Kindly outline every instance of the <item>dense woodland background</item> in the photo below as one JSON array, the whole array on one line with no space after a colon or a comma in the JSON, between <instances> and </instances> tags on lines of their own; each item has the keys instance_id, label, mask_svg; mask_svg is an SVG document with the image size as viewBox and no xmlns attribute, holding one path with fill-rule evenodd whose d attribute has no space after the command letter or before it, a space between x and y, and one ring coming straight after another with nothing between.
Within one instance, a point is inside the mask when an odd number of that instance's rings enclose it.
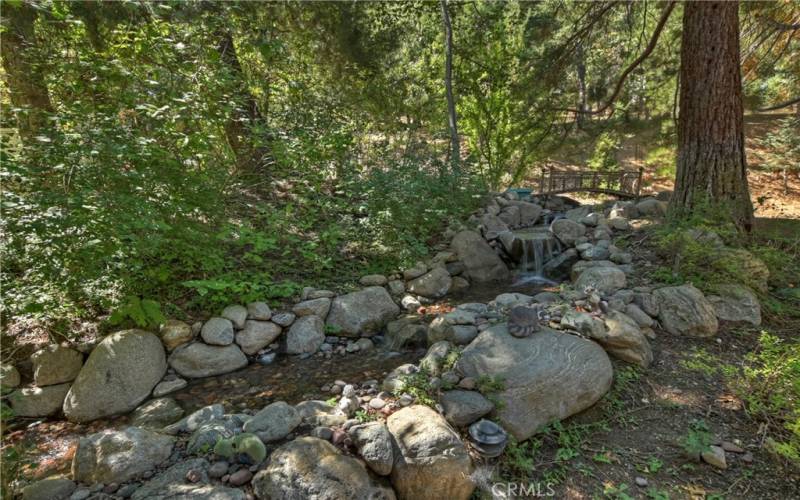
<instances>
[{"instance_id":1,"label":"dense woodland background","mask_svg":"<svg viewBox=\"0 0 800 500\"><path fill-rule=\"evenodd\" d=\"M487 191L531 184L553 159L577 156L594 169L620 168L619 151L626 137L645 131L650 139L635 152L653 176L674 179L683 4L677 4L649 54L614 94L621 73L646 50L668 4L655 2L144 2L3 1L2 204L4 324L45 320L50 334L72 334L77 320L109 314L182 316L232 303L289 297L305 285L345 286L361 274L390 270L419 259L450 220L464 219ZM743 3L739 8L744 107L751 111L787 102L800 95L800 4L785 1ZM800 167L798 116L790 106L772 120L762 140L760 168L785 176L787 186ZM448 118L446 71L448 26L451 30L453 120Z\"/></svg>"}]
</instances>

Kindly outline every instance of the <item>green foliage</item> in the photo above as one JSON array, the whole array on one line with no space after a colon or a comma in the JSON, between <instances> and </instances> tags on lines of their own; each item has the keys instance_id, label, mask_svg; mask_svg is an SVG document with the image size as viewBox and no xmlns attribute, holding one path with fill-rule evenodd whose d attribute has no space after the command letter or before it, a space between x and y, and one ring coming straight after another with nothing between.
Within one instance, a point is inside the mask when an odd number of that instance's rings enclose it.
<instances>
[{"instance_id":1,"label":"green foliage","mask_svg":"<svg viewBox=\"0 0 800 500\"><path fill-rule=\"evenodd\" d=\"M608 170L616 170L621 168L616 156L621 147L621 138L617 132L604 132L596 140L594 151L588 162L588 166L595 170L607 171Z\"/></svg>"},{"instance_id":2,"label":"green foliage","mask_svg":"<svg viewBox=\"0 0 800 500\"><path fill-rule=\"evenodd\" d=\"M371 413L362 409L360 409L355 412L354 417L359 423L365 423L377 420L378 418L376 413Z\"/></svg>"},{"instance_id":3,"label":"green foliage","mask_svg":"<svg viewBox=\"0 0 800 500\"><path fill-rule=\"evenodd\" d=\"M774 436L770 440L771 447L776 453L800 466L800 342L783 340L764 330L760 335L758 349L746 355L746 363L741 374L738 373L728 379L745 403L749 414L773 426Z\"/></svg>"},{"instance_id":4,"label":"green foliage","mask_svg":"<svg viewBox=\"0 0 800 500\"><path fill-rule=\"evenodd\" d=\"M660 146L648 151L645 160L646 167L653 170L657 176L662 177L674 178L676 167L676 151L674 146Z\"/></svg>"},{"instance_id":5,"label":"green foliage","mask_svg":"<svg viewBox=\"0 0 800 500\"><path fill-rule=\"evenodd\" d=\"M138 327L156 329L159 324L163 323L166 319L161 310L160 304L154 300L146 299L140 299L139 297L131 296L126 299L120 306L113 311L108 320L109 324L113 326L119 326L127 321L131 321Z\"/></svg>"},{"instance_id":6,"label":"green foliage","mask_svg":"<svg viewBox=\"0 0 800 500\"><path fill-rule=\"evenodd\" d=\"M771 170L796 171L800 170L800 134L797 132L800 127L800 118L793 116L779 120L777 128L773 131L768 132L759 142L759 146L763 149L758 153L763 157L764 166Z\"/></svg>"},{"instance_id":7,"label":"green foliage","mask_svg":"<svg viewBox=\"0 0 800 500\"><path fill-rule=\"evenodd\" d=\"M634 497L628 494L629 488L627 484L623 483L616 485L609 482L604 485L603 494L605 498L613 499L618 500L634 500Z\"/></svg>"},{"instance_id":8,"label":"green foliage","mask_svg":"<svg viewBox=\"0 0 800 500\"><path fill-rule=\"evenodd\" d=\"M695 420L690 423L690 427L687 433L681 440L681 445L688 456L692 457L697 456L708 450L713 441L713 437L709 431L707 424L702 420Z\"/></svg>"},{"instance_id":9,"label":"green foliage","mask_svg":"<svg viewBox=\"0 0 800 500\"><path fill-rule=\"evenodd\" d=\"M436 396L435 391L430 385L429 380L429 376L425 370L420 371L401 377L402 383L402 389L397 393L407 393L413 396L417 403L432 407L436 405Z\"/></svg>"}]
</instances>

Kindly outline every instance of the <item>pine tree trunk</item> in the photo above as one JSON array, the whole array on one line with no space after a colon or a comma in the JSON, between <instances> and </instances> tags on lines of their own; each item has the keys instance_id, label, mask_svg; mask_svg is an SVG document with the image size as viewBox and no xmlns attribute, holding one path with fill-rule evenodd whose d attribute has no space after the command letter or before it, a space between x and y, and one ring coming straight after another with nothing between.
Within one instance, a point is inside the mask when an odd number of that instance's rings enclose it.
<instances>
[{"instance_id":1,"label":"pine tree trunk","mask_svg":"<svg viewBox=\"0 0 800 500\"><path fill-rule=\"evenodd\" d=\"M47 115L53 111L45 81L44 73L35 60L34 49L36 45L34 25L37 18L36 10L29 3L23 2L18 5L7 3L3 5L4 26L0 35L0 44L2 44L2 60L8 85L11 103L20 110L16 114L19 134L25 143L39 133L42 127L46 125Z\"/></svg>"},{"instance_id":2,"label":"pine tree trunk","mask_svg":"<svg viewBox=\"0 0 800 500\"><path fill-rule=\"evenodd\" d=\"M744 142L743 111L739 40L738 2L685 2L684 7L680 80L680 110L678 128L678 152L675 190L671 202L671 211L678 214L689 213L701 203L722 204L729 207L733 221L741 228L749 230L753 219L753 210L748 188Z\"/></svg>"}]
</instances>

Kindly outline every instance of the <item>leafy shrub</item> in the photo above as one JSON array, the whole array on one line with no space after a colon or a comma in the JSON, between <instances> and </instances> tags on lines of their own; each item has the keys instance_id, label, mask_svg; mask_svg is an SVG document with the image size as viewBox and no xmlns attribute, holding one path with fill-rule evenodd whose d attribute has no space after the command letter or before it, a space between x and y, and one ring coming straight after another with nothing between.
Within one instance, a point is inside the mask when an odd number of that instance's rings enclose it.
<instances>
[{"instance_id":1,"label":"leafy shrub","mask_svg":"<svg viewBox=\"0 0 800 500\"><path fill-rule=\"evenodd\" d=\"M149 299L142 299L135 296L131 296L119 307L113 311L107 322L116 327L128 321L132 321L137 327L144 328L155 328L167 319L162 312L160 304L156 301Z\"/></svg>"},{"instance_id":2,"label":"leafy shrub","mask_svg":"<svg viewBox=\"0 0 800 500\"><path fill-rule=\"evenodd\" d=\"M618 133L614 132L603 132L596 141L594 150L591 157L588 162L589 167L595 170L616 170L620 168L620 164L616 157L617 152L621 149L621 139Z\"/></svg>"},{"instance_id":3,"label":"leafy shrub","mask_svg":"<svg viewBox=\"0 0 800 500\"><path fill-rule=\"evenodd\" d=\"M757 350L748 354L742 374L729 378L738 394L745 402L748 413L771 426L775 436L770 440L770 446L776 453L800 466L800 341L785 341L764 330L759 337L759 346Z\"/></svg>"},{"instance_id":4,"label":"leafy shrub","mask_svg":"<svg viewBox=\"0 0 800 500\"><path fill-rule=\"evenodd\" d=\"M648 152L645 159L645 165L654 170L656 175L660 177L667 177L674 178L676 166L676 155L674 146L661 146L649 151Z\"/></svg>"},{"instance_id":5,"label":"leafy shrub","mask_svg":"<svg viewBox=\"0 0 800 500\"><path fill-rule=\"evenodd\" d=\"M688 457L699 457L700 454L710 449L710 445L713 443L713 438L706 423L702 420L696 420L690 423L690 427L686 435L681 439L681 444Z\"/></svg>"}]
</instances>

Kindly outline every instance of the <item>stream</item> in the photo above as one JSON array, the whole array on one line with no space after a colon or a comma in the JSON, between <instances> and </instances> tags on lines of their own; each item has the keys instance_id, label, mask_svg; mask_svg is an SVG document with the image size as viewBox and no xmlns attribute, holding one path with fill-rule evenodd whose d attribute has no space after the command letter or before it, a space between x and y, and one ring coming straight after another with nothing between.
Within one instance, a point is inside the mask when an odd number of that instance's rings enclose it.
<instances>
[{"instance_id":1,"label":"stream","mask_svg":"<svg viewBox=\"0 0 800 500\"><path fill-rule=\"evenodd\" d=\"M402 352L387 352L379 347L369 352L335 356L330 359L311 357L304 359L282 355L269 365L253 363L237 371L213 377L190 380L186 387L165 396L175 399L187 414L204 406L217 403L223 404L228 412L260 409L274 401L285 401L290 404L312 399L328 399L331 395L320 390L322 386L340 380L350 383L373 379L382 381L386 374L401 364L417 362L425 353L424 349L406 350ZM26 425L9 433L7 443L21 451L26 474L33 478L40 478L59 473L68 473L79 437L110 428L122 428L129 424L130 417L126 415L114 418L99 420L86 424L77 424L61 419L29 419ZM535 264L529 271L524 267L515 274L511 281L475 284L468 289L421 308L419 312L431 320L435 314L446 312L459 304L469 302L489 302L501 293L514 292L535 295L553 283L541 277L541 263L544 259L534 257Z\"/></svg>"}]
</instances>

